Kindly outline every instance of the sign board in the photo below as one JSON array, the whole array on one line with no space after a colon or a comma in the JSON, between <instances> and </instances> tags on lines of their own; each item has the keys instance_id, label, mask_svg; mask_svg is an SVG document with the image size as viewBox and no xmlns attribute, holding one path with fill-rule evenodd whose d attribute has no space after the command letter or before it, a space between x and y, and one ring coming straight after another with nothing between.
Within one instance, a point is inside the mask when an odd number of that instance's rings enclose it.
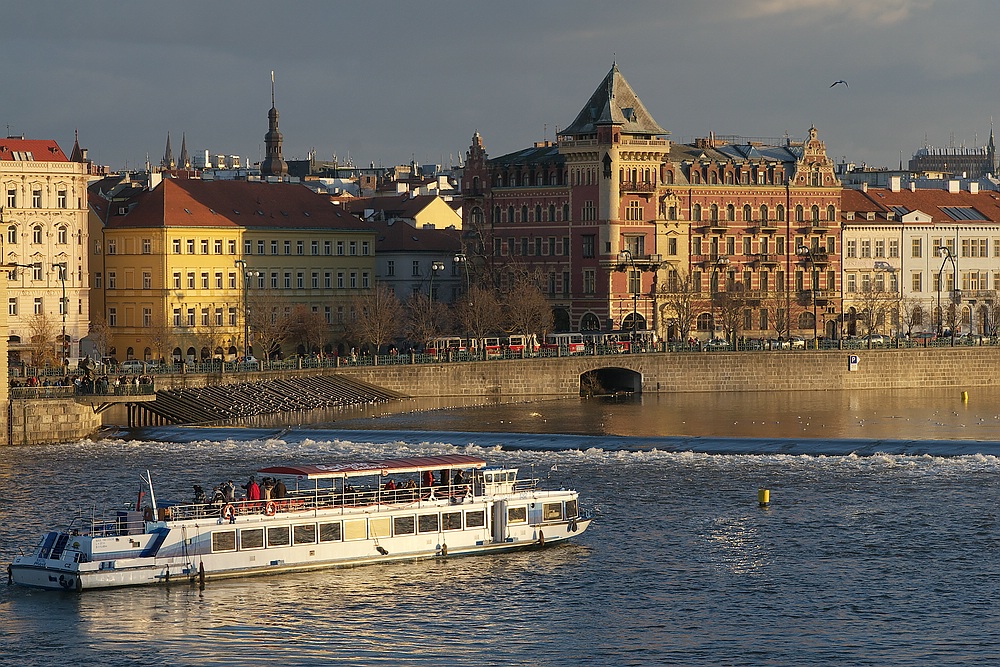
<instances>
[{"instance_id":1,"label":"sign board","mask_svg":"<svg viewBox=\"0 0 1000 667\"><path fill-rule=\"evenodd\" d=\"M854 354L848 355L848 367L849 371L857 371L859 363L859 356Z\"/></svg>"}]
</instances>

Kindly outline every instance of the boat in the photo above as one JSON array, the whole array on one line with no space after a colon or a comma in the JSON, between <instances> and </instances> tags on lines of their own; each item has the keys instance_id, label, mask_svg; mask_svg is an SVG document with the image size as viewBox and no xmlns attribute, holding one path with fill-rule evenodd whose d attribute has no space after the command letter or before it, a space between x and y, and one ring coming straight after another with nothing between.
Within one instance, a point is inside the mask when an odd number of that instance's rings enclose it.
<instances>
[{"instance_id":1,"label":"boat","mask_svg":"<svg viewBox=\"0 0 1000 667\"><path fill-rule=\"evenodd\" d=\"M44 589L82 590L182 582L201 583L211 579L303 571L386 562L471 555L551 546L582 534L592 523L592 513L581 511L577 490L544 490L537 478L520 478L518 467L488 467L486 460L472 455L455 454L330 464L292 465L262 468L257 473L276 485L264 498L157 505L150 473L146 472L150 503L142 508L143 490L135 506L103 516L76 517L65 530L46 532L31 554L17 556L8 567L9 583Z\"/></svg>"}]
</instances>

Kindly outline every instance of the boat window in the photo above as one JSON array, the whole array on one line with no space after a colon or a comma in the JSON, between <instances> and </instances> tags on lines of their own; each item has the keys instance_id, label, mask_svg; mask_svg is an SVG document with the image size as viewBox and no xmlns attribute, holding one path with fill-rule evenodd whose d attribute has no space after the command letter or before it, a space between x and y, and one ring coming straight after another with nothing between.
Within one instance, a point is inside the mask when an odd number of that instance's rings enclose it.
<instances>
[{"instance_id":1,"label":"boat window","mask_svg":"<svg viewBox=\"0 0 1000 667\"><path fill-rule=\"evenodd\" d=\"M373 539L386 538L390 536L390 530L391 518L389 517L369 518L369 534Z\"/></svg>"},{"instance_id":2,"label":"boat window","mask_svg":"<svg viewBox=\"0 0 1000 667\"><path fill-rule=\"evenodd\" d=\"M412 535L415 531L415 521L413 516L401 516L393 518L393 531L394 535Z\"/></svg>"},{"instance_id":3,"label":"boat window","mask_svg":"<svg viewBox=\"0 0 1000 667\"><path fill-rule=\"evenodd\" d=\"M295 545L316 543L316 524L305 524L303 525L297 525L293 526L293 541Z\"/></svg>"},{"instance_id":4,"label":"boat window","mask_svg":"<svg viewBox=\"0 0 1000 667\"><path fill-rule=\"evenodd\" d=\"M236 530L229 531L220 531L212 533L212 552L232 551L236 551Z\"/></svg>"},{"instance_id":5,"label":"boat window","mask_svg":"<svg viewBox=\"0 0 1000 667\"><path fill-rule=\"evenodd\" d=\"M562 503L545 503L543 506L543 520L547 521L558 520L562 518Z\"/></svg>"},{"instance_id":6,"label":"boat window","mask_svg":"<svg viewBox=\"0 0 1000 667\"><path fill-rule=\"evenodd\" d=\"M527 521L527 508L523 506L521 507L508 507L508 523L523 523Z\"/></svg>"},{"instance_id":7,"label":"boat window","mask_svg":"<svg viewBox=\"0 0 1000 667\"><path fill-rule=\"evenodd\" d=\"M325 523L319 524L319 538L320 542L324 542L341 541L341 526L340 522L335 522L333 523Z\"/></svg>"},{"instance_id":8,"label":"boat window","mask_svg":"<svg viewBox=\"0 0 1000 667\"><path fill-rule=\"evenodd\" d=\"M253 529L242 529L239 531L240 535L240 550L264 548L264 528L255 528Z\"/></svg>"},{"instance_id":9,"label":"boat window","mask_svg":"<svg viewBox=\"0 0 1000 667\"><path fill-rule=\"evenodd\" d=\"M567 518L572 518L578 516L577 500L571 500L565 502L565 514Z\"/></svg>"},{"instance_id":10,"label":"boat window","mask_svg":"<svg viewBox=\"0 0 1000 667\"><path fill-rule=\"evenodd\" d=\"M267 530L267 543L269 547L285 546L289 546L289 531L288 526L281 526L279 527L269 527Z\"/></svg>"},{"instance_id":11,"label":"boat window","mask_svg":"<svg viewBox=\"0 0 1000 667\"><path fill-rule=\"evenodd\" d=\"M441 517L442 521L442 530L462 530L462 512L448 512L446 513L442 513Z\"/></svg>"},{"instance_id":12,"label":"boat window","mask_svg":"<svg viewBox=\"0 0 1000 667\"><path fill-rule=\"evenodd\" d=\"M465 522L467 528L481 527L485 526L485 512L481 510L479 511L472 511L466 512Z\"/></svg>"},{"instance_id":13,"label":"boat window","mask_svg":"<svg viewBox=\"0 0 1000 667\"><path fill-rule=\"evenodd\" d=\"M424 515L420 515L418 519L418 528L420 533L433 532L438 532L438 514L426 514Z\"/></svg>"},{"instance_id":14,"label":"boat window","mask_svg":"<svg viewBox=\"0 0 1000 667\"><path fill-rule=\"evenodd\" d=\"M366 519L356 519L354 520L348 520L344 521L344 532L345 540L352 540L367 539L367 523Z\"/></svg>"}]
</instances>

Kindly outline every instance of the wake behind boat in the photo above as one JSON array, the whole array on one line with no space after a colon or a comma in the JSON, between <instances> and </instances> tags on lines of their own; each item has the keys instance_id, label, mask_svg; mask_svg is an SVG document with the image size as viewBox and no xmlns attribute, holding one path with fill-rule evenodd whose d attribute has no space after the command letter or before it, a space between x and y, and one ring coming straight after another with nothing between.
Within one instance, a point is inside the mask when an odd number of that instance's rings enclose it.
<instances>
[{"instance_id":1,"label":"wake behind boat","mask_svg":"<svg viewBox=\"0 0 1000 667\"><path fill-rule=\"evenodd\" d=\"M475 554L544 546L576 536L589 527L592 515L580 511L576 490L541 490L536 479L518 479L518 468L486 467L486 460L465 454L366 461L343 465L280 466L261 469L260 474L278 476L286 490L275 497L157 507L151 478L147 476L151 505L143 510L117 511L113 516L77 518L67 530L46 533L33 553L16 557L8 569L10 582L35 588L77 590L165 583L178 579L203 582L207 579L319 569L400 560Z\"/></svg>"}]
</instances>

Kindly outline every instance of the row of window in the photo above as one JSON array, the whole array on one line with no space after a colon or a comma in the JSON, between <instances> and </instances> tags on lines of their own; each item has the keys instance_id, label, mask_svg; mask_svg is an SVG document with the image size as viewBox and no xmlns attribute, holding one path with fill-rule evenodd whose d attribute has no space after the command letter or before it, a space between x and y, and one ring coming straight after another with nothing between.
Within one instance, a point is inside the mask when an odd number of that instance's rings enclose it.
<instances>
[{"instance_id":1,"label":"row of window","mask_svg":"<svg viewBox=\"0 0 1000 667\"><path fill-rule=\"evenodd\" d=\"M40 225L34 225L31 229L31 244L38 245L44 243L44 228ZM8 244L14 245L19 243L19 233L17 225L11 224L7 228L6 240ZM60 225L56 227L56 242L61 245L67 244L69 233L68 227L64 225Z\"/></svg>"},{"instance_id":2,"label":"row of window","mask_svg":"<svg viewBox=\"0 0 1000 667\"><path fill-rule=\"evenodd\" d=\"M691 221L700 221L704 219L710 221L736 221L737 211L735 204L729 204L722 208L717 204L713 203L706 208L696 202L691 209ZM747 223L756 222L783 222L785 218L785 208L782 204L775 206L773 218L770 207L766 204L761 206L755 211L748 203L742 207L741 220ZM837 220L836 206L832 205L827 205L825 218L821 216L821 207L813 204L808 210L808 221L815 223L824 222L832 222ZM799 222L807 222L806 208L800 204L794 207L794 221Z\"/></svg>"},{"instance_id":3,"label":"row of window","mask_svg":"<svg viewBox=\"0 0 1000 667\"><path fill-rule=\"evenodd\" d=\"M282 273L275 271L270 272L270 281L266 271L248 271L246 287L281 289L292 289L319 288L332 289L334 285L334 272L327 271L322 273L322 284L320 271L312 271L307 286L306 273L302 271L294 272L286 271ZM231 271L226 274L225 281L223 272L217 271L213 274L201 271L200 276L194 272L187 272L183 278L181 272L174 272L172 278L172 289L237 289L237 273ZM371 285L370 272L338 271L336 275L336 289L368 289ZM119 289L117 271L107 271L107 290ZM152 275L150 271L143 271L141 278L141 289L147 290L152 289ZM102 272L95 272L94 276L95 288L100 289L104 288ZM126 272L126 283L122 289L133 289L131 281L132 272Z\"/></svg>"},{"instance_id":4,"label":"row of window","mask_svg":"<svg viewBox=\"0 0 1000 667\"><path fill-rule=\"evenodd\" d=\"M18 297L8 297L8 312L9 316L18 316L20 311ZM44 313L44 302L42 297L34 297L33 302L33 314L38 315ZM59 298L59 315L66 314L69 303L69 298ZM82 314L82 301L80 301L80 311Z\"/></svg>"},{"instance_id":5,"label":"row of window","mask_svg":"<svg viewBox=\"0 0 1000 667\"><path fill-rule=\"evenodd\" d=\"M203 327L220 327L227 326L234 327L238 325L238 310L231 306L222 307L218 306L200 307L200 320L198 306L191 306L185 308L175 307L172 313L172 326L177 327L194 327L199 325ZM109 306L108 310L108 326L113 327L131 327L137 324L131 320L132 308L125 308L125 319L120 321L118 306ZM273 307L269 318L272 325L277 323L279 318L291 316L291 306L286 306L280 312L278 307ZM151 307L142 307L141 325L147 329L155 324ZM322 316L327 324L334 324L334 312L331 306L324 306ZM336 310L336 324L343 324L348 314L344 306L338 306ZM310 312L319 315L319 306L312 304ZM352 305L349 313L351 320L355 319L356 313ZM36 307L40 308L40 300L36 299Z\"/></svg>"},{"instance_id":6,"label":"row of window","mask_svg":"<svg viewBox=\"0 0 1000 667\"><path fill-rule=\"evenodd\" d=\"M18 188L8 187L6 191L6 206L9 210L18 208ZM34 188L30 191L31 203L31 208L39 209L43 208L43 192L41 188ZM68 209L68 198L66 189L58 189L56 195L56 208L63 209Z\"/></svg>"}]
</instances>

